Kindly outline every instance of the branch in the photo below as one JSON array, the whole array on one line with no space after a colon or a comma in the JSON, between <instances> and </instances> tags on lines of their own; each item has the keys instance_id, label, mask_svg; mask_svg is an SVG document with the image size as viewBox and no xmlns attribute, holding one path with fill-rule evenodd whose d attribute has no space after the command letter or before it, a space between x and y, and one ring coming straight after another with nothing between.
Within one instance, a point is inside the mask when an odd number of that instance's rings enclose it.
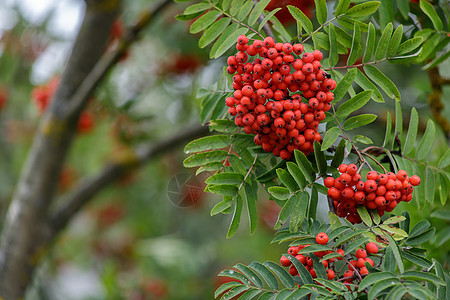
<instances>
[{"instance_id":1,"label":"branch","mask_svg":"<svg viewBox=\"0 0 450 300\"><path fill-rule=\"evenodd\" d=\"M51 105L42 119L22 171L8 211L3 228L0 246L0 294L3 299L22 299L29 283L35 267L39 262L46 247L46 232L43 225L55 193L56 183L76 130L78 115L81 111L81 106L72 116L64 113L73 93L91 70L96 61L100 58L108 42L110 29L119 9L119 0L88 0L86 8L86 13L71 54L66 66L59 88Z\"/></svg>"},{"instance_id":2,"label":"branch","mask_svg":"<svg viewBox=\"0 0 450 300\"><path fill-rule=\"evenodd\" d=\"M450 138L450 124L442 113L444 109L444 105L442 101L442 97L443 87L444 84L449 83L445 79L441 77L438 67L435 67L428 70L428 74L432 90L428 97L428 104L429 102L431 112L433 117L443 130L446 136Z\"/></svg>"},{"instance_id":3,"label":"branch","mask_svg":"<svg viewBox=\"0 0 450 300\"><path fill-rule=\"evenodd\" d=\"M53 238L66 226L73 216L99 192L109 184L122 177L126 172L144 165L145 163L163 153L165 153L201 135L206 135L209 131L207 127L197 125L195 126L188 126L185 130L179 131L175 134L154 144L149 144L143 145L125 156L121 159L109 164L94 177L84 179L79 185L77 189L70 194L64 197L65 198L63 206L58 209L50 219L49 227Z\"/></svg>"}]
</instances>

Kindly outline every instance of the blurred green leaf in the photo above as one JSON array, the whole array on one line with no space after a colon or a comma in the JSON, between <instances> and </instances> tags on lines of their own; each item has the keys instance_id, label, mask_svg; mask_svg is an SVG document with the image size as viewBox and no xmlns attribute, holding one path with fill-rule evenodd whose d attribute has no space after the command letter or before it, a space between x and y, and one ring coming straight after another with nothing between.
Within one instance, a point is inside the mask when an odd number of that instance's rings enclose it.
<instances>
[{"instance_id":1,"label":"blurred green leaf","mask_svg":"<svg viewBox=\"0 0 450 300\"><path fill-rule=\"evenodd\" d=\"M339 59L337 48L336 33L335 26L331 23L330 22L329 29L329 41L330 45L329 50L329 65L331 66L335 66L337 63Z\"/></svg>"},{"instance_id":2,"label":"blurred green leaf","mask_svg":"<svg viewBox=\"0 0 450 300\"><path fill-rule=\"evenodd\" d=\"M293 18L301 23L302 26L308 34L311 34L313 31L313 26L311 21L300 9L295 6L289 5L287 5L287 7Z\"/></svg>"},{"instance_id":3,"label":"blurred green leaf","mask_svg":"<svg viewBox=\"0 0 450 300\"><path fill-rule=\"evenodd\" d=\"M375 51L374 60L378 61L385 57L390 41L393 30L393 26L392 23L388 23L386 27L385 27L379 40L377 44Z\"/></svg>"},{"instance_id":4,"label":"blurred green leaf","mask_svg":"<svg viewBox=\"0 0 450 300\"><path fill-rule=\"evenodd\" d=\"M183 165L188 168L193 167L197 167L208 163L215 162L221 162L225 160L227 156L228 152L227 151L219 150L215 150L213 151L198 153L197 153L187 158L183 161Z\"/></svg>"},{"instance_id":5,"label":"blurred green leaf","mask_svg":"<svg viewBox=\"0 0 450 300\"><path fill-rule=\"evenodd\" d=\"M425 40L421 37L414 37L401 43L397 49L397 55L401 55L409 52L416 49L421 45L423 40Z\"/></svg>"},{"instance_id":6,"label":"blurred green leaf","mask_svg":"<svg viewBox=\"0 0 450 300\"><path fill-rule=\"evenodd\" d=\"M390 39L387 51L387 57L391 57L395 55L402 39L403 33L403 26L400 24L396 29L392 35L391 39Z\"/></svg>"},{"instance_id":7,"label":"blurred green leaf","mask_svg":"<svg viewBox=\"0 0 450 300\"><path fill-rule=\"evenodd\" d=\"M287 168L290 174L293 178L299 187L300 189L304 189L306 185L306 180L304 175L298 165L292 162L286 162Z\"/></svg>"},{"instance_id":8,"label":"blurred green leaf","mask_svg":"<svg viewBox=\"0 0 450 300\"><path fill-rule=\"evenodd\" d=\"M350 4L351 0L339 0L339 3L338 1L337 6L335 11L335 15L336 17L346 12Z\"/></svg>"},{"instance_id":9,"label":"blurred green leaf","mask_svg":"<svg viewBox=\"0 0 450 300\"><path fill-rule=\"evenodd\" d=\"M427 126L427 127L423 136L417 148L416 157L416 159L421 160L423 160L427 155L433 145L434 140L435 136L436 130L434 122L430 119L428 119Z\"/></svg>"},{"instance_id":10,"label":"blurred green leaf","mask_svg":"<svg viewBox=\"0 0 450 300\"><path fill-rule=\"evenodd\" d=\"M378 1L370 1L360 4L358 4L352 7L345 12L345 15L351 17L358 17L356 18L368 16L376 12L377 11L379 6L380 6L380 2Z\"/></svg>"},{"instance_id":11,"label":"blurred green leaf","mask_svg":"<svg viewBox=\"0 0 450 300\"><path fill-rule=\"evenodd\" d=\"M192 6L187 7L183 13L184 15L188 15L204 11L210 8L211 8L211 4L207 2L201 2L203 3L199 3L191 5Z\"/></svg>"},{"instance_id":12,"label":"blurred green leaf","mask_svg":"<svg viewBox=\"0 0 450 300\"><path fill-rule=\"evenodd\" d=\"M347 60L347 66L352 66L350 65L356 64L355 63L359 56L359 52L361 37L360 29L359 25L355 22L353 33L352 44L350 49L350 53Z\"/></svg>"},{"instance_id":13,"label":"blurred green leaf","mask_svg":"<svg viewBox=\"0 0 450 300\"><path fill-rule=\"evenodd\" d=\"M215 11L210 11L205 14L197 19L198 20L194 21L190 27L190 33L194 34L199 32L205 29L213 23L219 15L218 11L213 10Z\"/></svg>"},{"instance_id":14,"label":"blurred green leaf","mask_svg":"<svg viewBox=\"0 0 450 300\"><path fill-rule=\"evenodd\" d=\"M243 174L237 173L228 172L225 172L221 173L217 173L206 179L206 183L209 184L228 184L230 185L241 184L244 178Z\"/></svg>"},{"instance_id":15,"label":"blurred green leaf","mask_svg":"<svg viewBox=\"0 0 450 300\"><path fill-rule=\"evenodd\" d=\"M228 136L224 135L213 135L211 136L203 137L190 142L185 146L184 152L188 154L189 153L212 150L217 149L224 148L230 145L230 141Z\"/></svg>"},{"instance_id":16,"label":"blurred green leaf","mask_svg":"<svg viewBox=\"0 0 450 300\"><path fill-rule=\"evenodd\" d=\"M228 26L231 21L231 19L227 17L219 19L215 22L207 29L205 31L199 40L199 48L203 48L207 46L223 33Z\"/></svg>"},{"instance_id":17,"label":"blurred green leaf","mask_svg":"<svg viewBox=\"0 0 450 300\"><path fill-rule=\"evenodd\" d=\"M277 276L280 280L282 284L288 288L293 288L294 286L294 282L292 278L288 272L284 269L275 263L271 261L267 261L263 263L266 267L276 274Z\"/></svg>"},{"instance_id":18,"label":"blurred green leaf","mask_svg":"<svg viewBox=\"0 0 450 300\"><path fill-rule=\"evenodd\" d=\"M420 0L420 7L423 12L430 18L436 30L441 31L439 30L443 30L443 26L442 21L438 15L435 8L434 9L433 5L428 2L424 0Z\"/></svg>"},{"instance_id":19,"label":"blurred green leaf","mask_svg":"<svg viewBox=\"0 0 450 300\"><path fill-rule=\"evenodd\" d=\"M326 22L327 20L327 7L326 0L314 0L315 5L316 9L316 17L320 25Z\"/></svg>"},{"instance_id":20,"label":"blurred green leaf","mask_svg":"<svg viewBox=\"0 0 450 300\"><path fill-rule=\"evenodd\" d=\"M363 114L361 115L355 116L345 120L343 128L345 130L350 130L364 126L373 122L377 117L377 115L371 114Z\"/></svg>"},{"instance_id":21,"label":"blurred green leaf","mask_svg":"<svg viewBox=\"0 0 450 300\"><path fill-rule=\"evenodd\" d=\"M270 0L261 0L260 2L259 0L251 12L248 18L248 24L249 26L253 26L255 24L259 17L263 12L267 5L269 4Z\"/></svg>"},{"instance_id":22,"label":"blurred green leaf","mask_svg":"<svg viewBox=\"0 0 450 300\"><path fill-rule=\"evenodd\" d=\"M243 5L240 8L237 17L238 20L243 21L248 15L253 7L253 1L245 1Z\"/></svg>"},{"instance_id":23,"label":"blurred green leaf","mask_svg":"<svg viewBox=\"0 0 450 300\"><path fill-rule=\"evenodd\" d=\"M238 193L234 206L234 212L232 218L227 234L227 239L233 237L237 231L240 224L241 214L242 212L243 202L241 197ZM244 283L245 281L240 280Z\"/></svg>"},{"instance_id":24,"label":"blurred green leaf","mask_svg":"<svg viewBox=\"0 0 450 300\"><path fill-rule=\"evenodd\" d=\"M416 139L418 127L419 119L418 115L417 110L413 107L411 111L410 121L409 123L408 130L405 142L402 149L402 154L407 155L412 152L413 149L414 151L414 147Z\"/></svg>"}]
</instances>

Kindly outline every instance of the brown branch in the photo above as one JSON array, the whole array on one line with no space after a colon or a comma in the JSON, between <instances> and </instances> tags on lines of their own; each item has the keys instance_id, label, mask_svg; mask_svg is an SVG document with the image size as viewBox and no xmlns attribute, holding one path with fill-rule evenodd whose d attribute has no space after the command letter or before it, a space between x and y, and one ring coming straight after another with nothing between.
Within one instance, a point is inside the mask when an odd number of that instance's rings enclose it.
<instances>
[{"instance_id":1,"label":"brown branch","mask_svg":"<svg viewBox=\"0 0 450 300\"><path fill-rule=\"evenodd\" d=\"M446 80L440 76L438 67L435 67L428 70L428 74L432 90L428 97L428 104L430 105L430 109L433 117L440 126L444 132L447 137L450 137L450 124L448 120L441 114L444 109L444 105L442 99L443 85L446 84Z\"/></svg>"},{"instance_id":2,"label":"brown branch","mask_svg":"<svg viewBox=\"0 0 450 300\"><path fill-rule=\"evenodd\" d=\"M64 197L63 202L65 203L51 216L49 226L53 238L66 226L73 216L97 194L101 190L111 183L120 178L129 171L145 164L145 163L163 153L170 151L174 148L184 144L188 141L193 139L198 136L207 134L210 131L204 126L197 125L193 126L189 126L173 135L163 140L153 143L143 145L134 151L130 151L126 156L105 166L95 177L84 179L72 193Z\"/></svg>"},{"instance_id":3,"label":"brown branch","mask_svg":"<svg viewBox=\"0 0 450 300\"><path fill-rule=\"evenodd\" d=\"M139 32L153 20L155 15L172 1L165 0L154 9L147 10L135 25L128 31L116 50L112 53L104 54L109 38L111 26L119 10L120 0L86 0L86 12L82 24L53 101L42 119L23 169L5 219L0 244L0 299L22 299L35 268L45 253L53 236L48 227L48 211L55 195L55 185L73 139L80 113L97 86L107 73L128 48L131 43L137 39Z\"/></svg>"}]
</instances>

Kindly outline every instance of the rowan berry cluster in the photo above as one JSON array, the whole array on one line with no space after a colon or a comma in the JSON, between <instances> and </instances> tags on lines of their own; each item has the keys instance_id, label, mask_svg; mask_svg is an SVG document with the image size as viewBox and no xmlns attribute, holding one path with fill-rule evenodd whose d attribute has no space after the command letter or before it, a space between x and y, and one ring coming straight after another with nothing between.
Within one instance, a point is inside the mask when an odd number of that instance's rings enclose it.
<instances>
[{"instance_id":1,"label":"rowan berry cluster","mask_svg":"<svg viewBox=\"0 0 450 300\"><path fill-rule=\"evenodd\" d=\"M413 186L420 185L420 178L416 175L408 177L407 172L403 170L399 170L396 174L392 172L385 174L380 174L374 171L367 172L367 181L362 181L355 164L341 164L339 167L340 176L336 178L328 177L324 180L324 184L328 189L328 196L333 200L337 216L345 218L353 224L362 222L357 210L357 206L364 206L369 209L376 209L381 217L385 211L391 212L400 201L410 202L412 197Z\"/></svg>"},{"instance_id":2,"label":"rowan berry cluster","mask_svg":"<svg viewBox=\"0 0 450 300\"><path fill-rule=\"evenodd\" d=\"M330 91L336 87L336 83L321 67L322 53L318 50L303 53L303 44L275 43L274 38L268 37L263 40L256 40L250 45L246 36L242 35L238 37L236 49L240 52L227 58L228 73L233 74L233 84L234 94L226 99L226 104L229 108L229 113L234 116L236 125L243 127L244 132L248 134L255 134L254 142L268 152L287 160L291 157L294 150L298 149L307 155L313 151L314 140L321 141L321 135L317 130L320 121L325 120L325 112L331 108L331 102L334 98L334 94ZM254 57L253 61L249 61L249 57Z\"/></svg>"},{"instance_id":3,"label":"rowan berry cluster","mask_svg":"<svg viewBox=\"0 0 450 300\"><path fill-rule=\"evenodd\" d=\"M365 264L366 262L373 266L374 266L374 261L369 257L369 254L375 254L379 251L378 246L373 242L371 242L366 244L364 248L358 248L355 252L344 255L344 250L339 248L334 251L322 251L314 252L314 255L320 259L325 269L328 280L332 280L343 281L350 290L349 284L354 283L354 279L358 278L356 272L362 277L370 273ZM306 245L292 246L289 248L287 253L295 257L298 261L304 265L313 278L317 278L317 273L315 269L314 261L310 256L298 253L302 250L311 245L310 243ZM298 271L294 264L283 255L280 260L281 265L285 267L289 267L289 273L293 276L299 275ZM329 239L326 233L322 232L316 235L316 244L325 245L328 243ZM343 260L347 263L348 270L343 271L343 266L337 266L335 262ZM327 259L323 259L324 256L333 253L338 254L337 256Z\"/></svg>"},{"instance_id":4,"label":"rowan berry cluster","mask_svg":"<svg viewBox=\"0 0 450 300\"><path fill-rule=\"evenodd\" d=\"M32 91L32 99L37 109L41 114L45 112L58 88L60 79L54 76L47 84L35 87ZM78 123L78 132L83 133L87 133L93 128L94 124L94 117L92 113L86 110L81 113Z\"/></svg>"}]
</instances>

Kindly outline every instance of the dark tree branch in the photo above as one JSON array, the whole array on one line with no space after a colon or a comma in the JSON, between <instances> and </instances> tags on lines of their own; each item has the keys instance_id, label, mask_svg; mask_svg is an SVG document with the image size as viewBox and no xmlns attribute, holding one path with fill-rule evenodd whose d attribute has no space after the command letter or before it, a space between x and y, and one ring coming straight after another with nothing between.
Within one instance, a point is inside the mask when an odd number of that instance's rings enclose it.
<instances>
[{"instance_id":1,"label":"dark tree branch","mask_svg":"<svg viewBox=\"0 0 450 300\"><path fill-rule=\"evenodd\" d=\"M49 226L51 230L52 239L66 226L73 216L97 194L101 190L106 186L119 178L132 169L138 168L150 160L163 153L170 151L174 148L184 144L188 141L193 139L201 135L205 135L209 132L208 128L204 126L196 125L194 126L189 126L173 135L163 140L158 141L154 143L143 145L137 148L136 151L132 151L121 159L110 163L95 176L91 178L87 178L80 183L77 189L65 197L64 205L57 210L51 218Z\"/></svg>"},{"instance_id":2,"label":"dark tree branch","mask_svg":"<svg viewBox=\"0 0 450 300\"><path fill-rule=\"evenodd\" d=\"M46 114L42 118L31 148L21 174L4 222L0 246L0 295L4 300L15 299L22 299L36 266L39 262L47 246L46 217L55 193L55 189L62 166L76 130L78 116L83 107L78 108L76 113L68 116L64 113L72 95L101 56L107 44L111 27L119 9L119 0L92 0L87 3L84 19L54 99Z\"/></svg>"},{"instance_id":3,"label":"dark tree branch","mask_svg":"<svg viewBox=\"0 0 450 300\"><path fill-rule=\"evenodd\" d=\"M446 84L446 80L440 76L438 67L435 67L428 70L428 74L432 90L428 97L428 104L429 102L431 112L433 117L440 126L444 132L447 137L450 137L450 124L449 122L442 113L445 107L442 101L443 85Z\"/></svg>"}]
</instances>

